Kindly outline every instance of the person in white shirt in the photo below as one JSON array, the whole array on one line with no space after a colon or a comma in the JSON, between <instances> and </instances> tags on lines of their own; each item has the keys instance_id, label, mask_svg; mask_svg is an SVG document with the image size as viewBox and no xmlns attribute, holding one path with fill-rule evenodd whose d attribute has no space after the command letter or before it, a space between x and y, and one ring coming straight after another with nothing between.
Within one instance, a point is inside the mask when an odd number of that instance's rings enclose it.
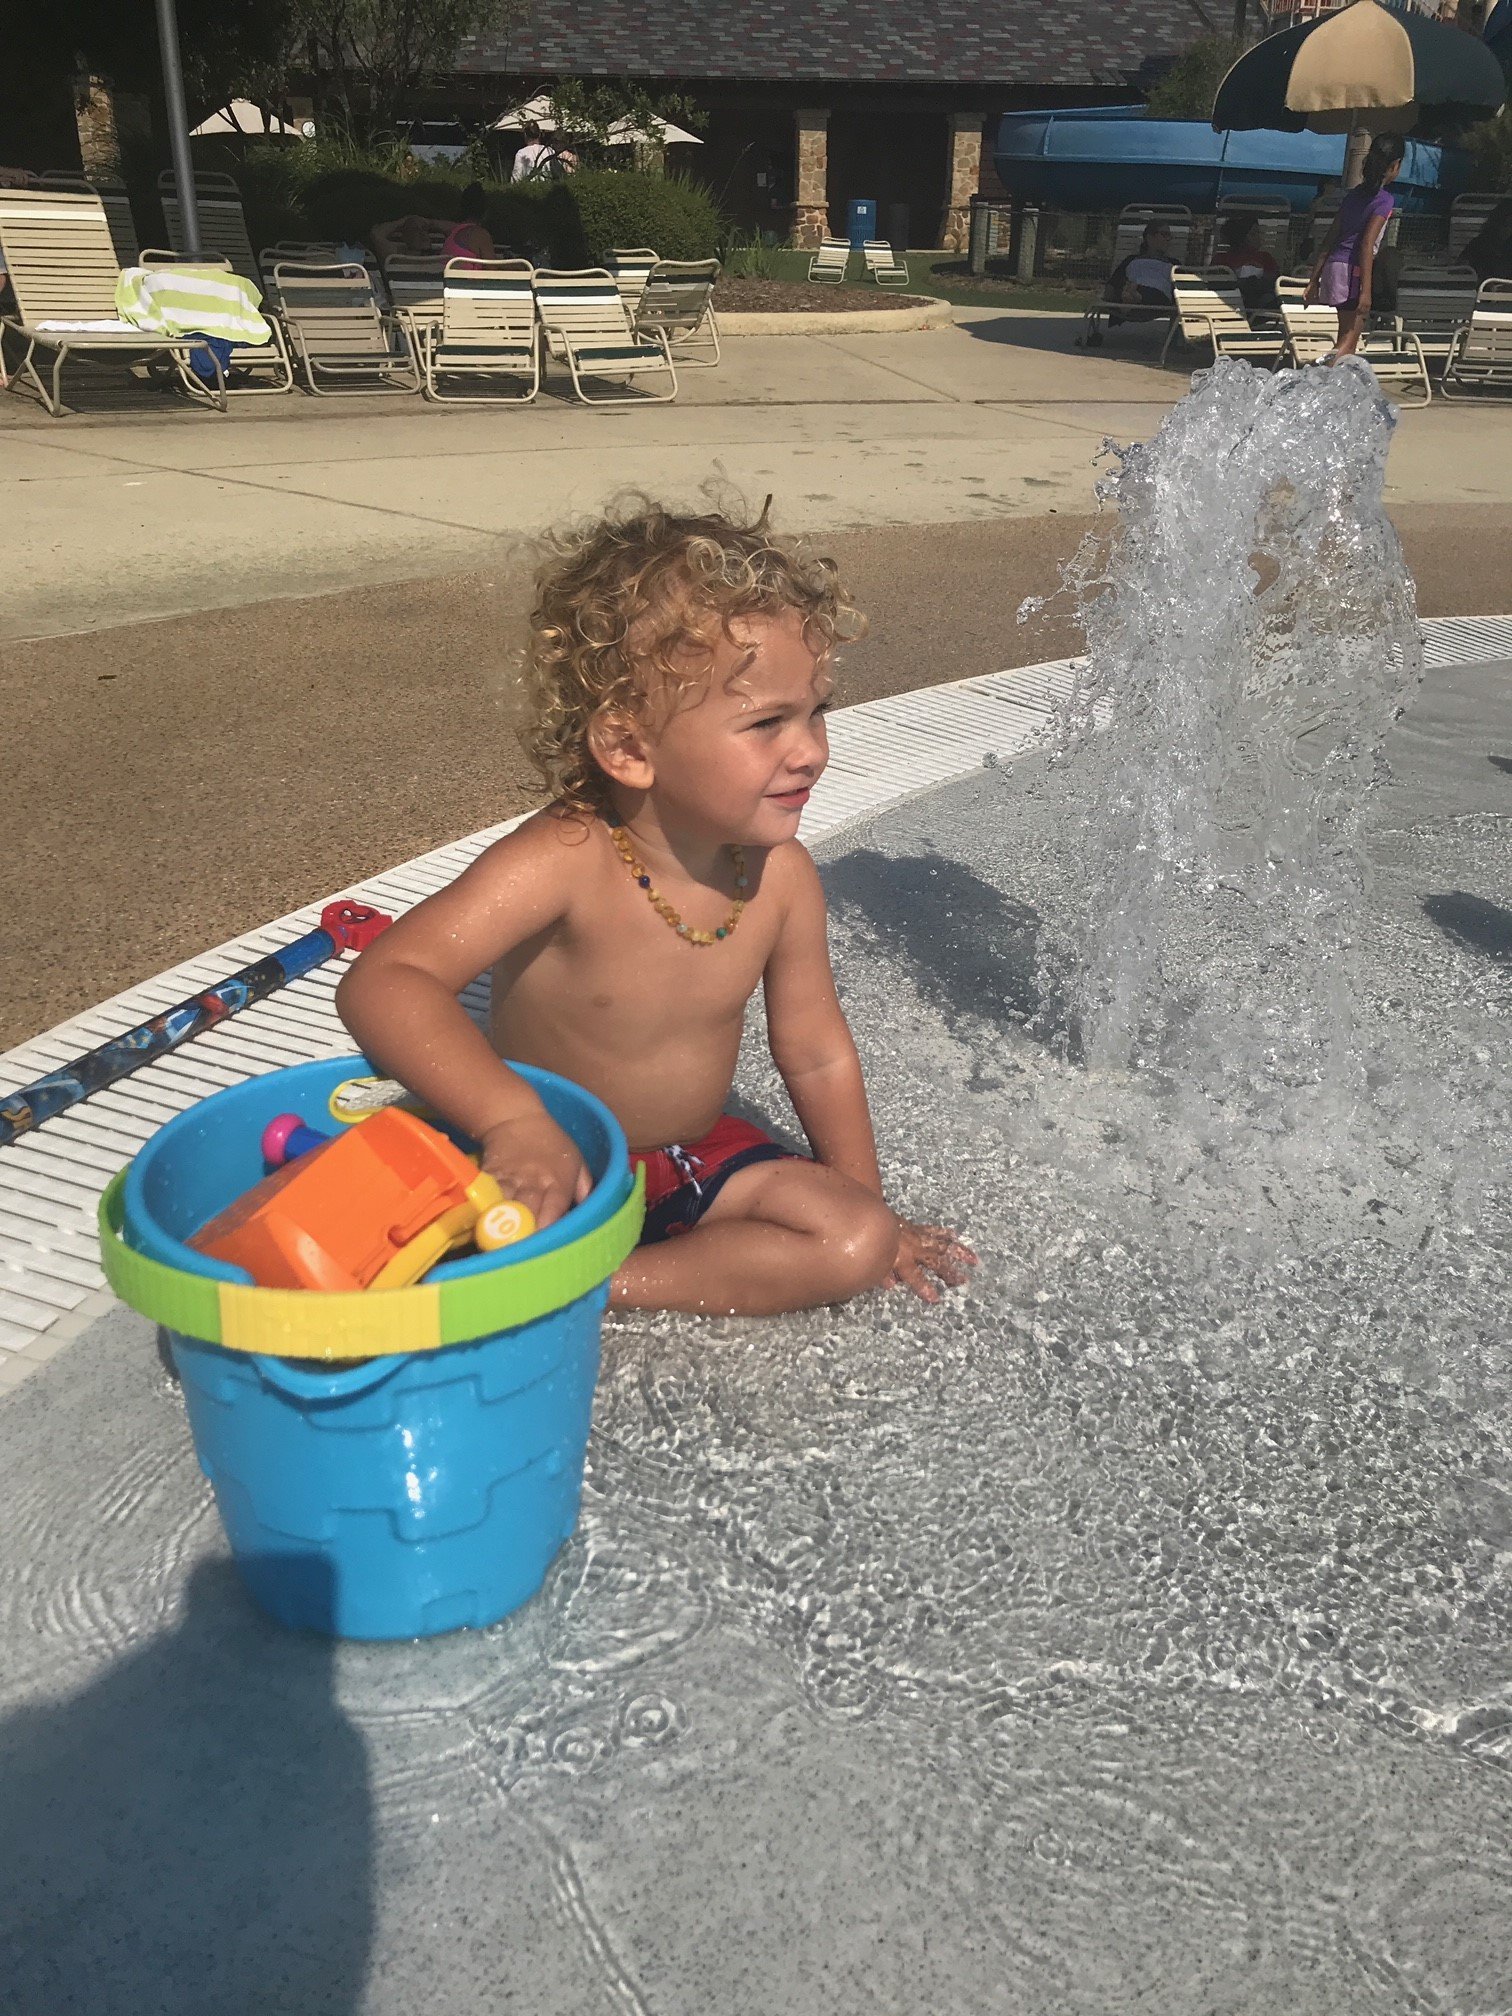
<instances>
[{"instance_id":1,"label":"person in white shirt","mask_svg":"<svg viewBox=\"0 0 1512 2016\"><path fill-rule=\"evenodd\" d=\"M515 155L511 171L511 181L538 179L545 177L554 149L541 138L539 129L530 123L523 128L524 140Z\"/></svg>"}]
</instances>

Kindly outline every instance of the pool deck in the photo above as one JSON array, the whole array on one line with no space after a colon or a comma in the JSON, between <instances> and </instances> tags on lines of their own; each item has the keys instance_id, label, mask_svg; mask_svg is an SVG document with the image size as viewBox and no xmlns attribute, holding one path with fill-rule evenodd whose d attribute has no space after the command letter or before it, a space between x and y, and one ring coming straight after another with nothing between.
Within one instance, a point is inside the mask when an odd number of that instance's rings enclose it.
<instances>
[{"instance_id":1,"label":"pool deck","mask_svg":"<svg viewBox=\"0 0 1512 2016\"><path fill-rule=\"evenodd\" d=\"M438 409L406 397L247 399L227 417L137 399L123 412L86 401L78 416L52 422L17 396L0 399L0 505L7 527L7 590L0 639L36 637L491 564L503 537L533 533L625 486L685 497L710 480L730 482L754 500L773 491L786 530L951 523L1089 510L1101 444L1144 438L1187 388L1191 367L1160 369L1149 331L1093 354L1074 349L1081 318L961 308L952 328L895 335L731 338L719 370L684 372L676 405L588 411L550 395L525 410ZM1391 455L1386 502L1512 505L1512 411L1441 402L1404 413Z\"/></svg>"}]
</instances>

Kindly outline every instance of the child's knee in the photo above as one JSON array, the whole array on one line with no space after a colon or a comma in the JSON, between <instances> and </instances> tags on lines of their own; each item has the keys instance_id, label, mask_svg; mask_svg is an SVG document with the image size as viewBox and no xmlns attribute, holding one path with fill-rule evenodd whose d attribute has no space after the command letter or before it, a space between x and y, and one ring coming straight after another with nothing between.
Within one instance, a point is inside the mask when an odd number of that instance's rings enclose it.
<instances>
[{"instance_id":1,"label":"child's knee","mask_svg":"<svg viewBox=\"0 0 1512 2016\"><path fill-rule=\"evenodd\" d=\"M890 1272L897 1253L898 1234L896 1217L881 1200L863 1193L854 1213L834 1239L833 1247L842 1298L847 1299L879 1286Z\"/></svg>"}]
</instances>

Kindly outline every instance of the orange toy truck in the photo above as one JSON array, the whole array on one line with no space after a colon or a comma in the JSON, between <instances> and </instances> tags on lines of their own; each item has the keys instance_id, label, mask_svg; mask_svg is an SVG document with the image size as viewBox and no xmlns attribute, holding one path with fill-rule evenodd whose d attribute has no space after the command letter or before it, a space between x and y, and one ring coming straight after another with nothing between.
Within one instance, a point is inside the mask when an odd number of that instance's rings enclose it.
<instances>
[{"instance_id":1,"label":"orange toy truck","mask_svg":"<svg viewBox=\"0 0 1512 2016\"><path fill-rule=\"evenodd\" d=\"M344 1290L402 1287L415 1282L450 1251L472 1242L489 1251L533 1233L535 1221L526 1208L506 1200L496 1181L439 1131L398 1107L389 1106L285 1163L203 1226L188 1242L194 1249L243 1268L259 1286Z\"/></svg>"}]
</instances>

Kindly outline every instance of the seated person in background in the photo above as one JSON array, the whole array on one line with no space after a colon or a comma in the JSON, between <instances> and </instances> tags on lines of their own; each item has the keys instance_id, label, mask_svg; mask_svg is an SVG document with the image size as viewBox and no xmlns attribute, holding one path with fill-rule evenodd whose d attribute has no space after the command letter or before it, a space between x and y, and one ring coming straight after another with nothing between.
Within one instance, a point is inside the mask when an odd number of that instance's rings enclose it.
<instances>
[{"instance_id":1,"label":"seated person in background","mask_svg":"<svg viewBox=\"0 0 1512 2016\"><path fill-rule=\"evenodd\" d=\"M473 182L464 189L460 198L461 220L450 228L442 246L440 256L448 260L458 258L492 259L499 256L493 239L484 221L488 201L487 192L481 183Z\"/></svg>"},{"instance_id":2,"label":"seated person in background","mask_svg":"<svg viewBox=\"0 0 1512 2016\"><path fill-rule=\"evenodd\" d=\"M381 263L396 254L413 256L438 255L451 227L448 221L431 217L411 214L374 225L369 235L369 242Z\"/></svg>"},{"instance_id":3,"label":"seated person in background","mask_svg":"<svg viewBox=\"0 0 1512 2016\"><path fill-rule=\"evenodd\" d=\"M1246 311L1251 314L1277 309L1278 263L1261 241L1259 219L1253 213L1228 217L1222 226L1221 242L1212 255L1214 264L1227 266L1234 272Z\"/></svg>"},{"instance_id":4,"label":"seated person in background","mask_svg":"<svg viewBox=\"0 0 1512 2016\"><path fill-rule=\"evenodd\" d=\"M523 140L514 157L511 169L511 181L542 179L547 175L554 148L542 138L540 128L531 122L523 126Z\"/></svg>"},{"instance_id":5,"label":"seated person in background","mask_svg":"<svg viewBox=\"0 0 1512 2016\"><path fill-rule=\"evenodd\" d=\"M1110 328L1123 321L1144 319L1136 312L1140 307L1166 309L1173 304L1171 237L1169 226L1152 222L1145 227L1138 250L1114 268L1105 286L1104 300L1134 308L1133 315L1114 311L1106 317Z\"/></svg>"},{"instance_id":6,"label":"seated person in background","mask_svg":"<svg viewBox=\"0 0 1512 2016\"><path fill-rule=\"evenodd\" d=\"M1474 269L1480 282L1491 278L1512 279L1512 197L1499 203L1488 216L1480 230L1466 245L1461 255L1461 261Z\"/></svg>"}]
</instances>

